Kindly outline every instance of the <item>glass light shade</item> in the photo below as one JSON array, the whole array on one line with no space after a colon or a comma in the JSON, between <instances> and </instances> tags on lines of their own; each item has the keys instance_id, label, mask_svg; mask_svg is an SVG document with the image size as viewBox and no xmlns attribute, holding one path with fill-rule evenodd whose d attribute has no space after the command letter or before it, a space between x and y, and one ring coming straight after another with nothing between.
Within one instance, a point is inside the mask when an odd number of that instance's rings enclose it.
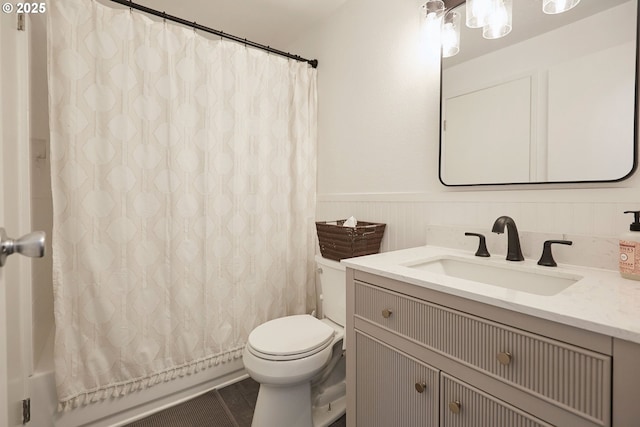
<instances>
[{"instance_id":1,"label":"glass light shade","mask_svg":"<svg viewBox=\"0 0 640 427\"><path fill-rule=\"evenodd\" d=\"M441 17L444 12L445 8L444 1L440 0L429 0L422 6L425 10L426 18L429 19Z\"/></svg>"},{"instance_id":2,"label":"glass light shade","mask_svg":"<svg viewBox=\"0 0 640 427\"><path fill-rule=\"evenodd\" d=\"M543 12L547 14L556 14L568 11L579 4L580 0L543 0Z\"/></svg>"},{"instance_id":3,"label":"glass light shade","mask_svg":"<svg viewBox=\"0 0 640 427\"><path fill-rule=\"evenodd\" d=\"M479 28L484 27L487 23L489 14L492 8L492 4L496 0L466 0L466 26L470 28Z\"/></svg>"},{"instance_id":4,"label":"glass light shade","mask_svg":"<svg viewBox=\"0 0 640 427\"><path fill-rule=\"evenodd\" d=\"M483 28L483 37L486 39L495 39L503 37L510 33L512 29L512 0L494 0L491 11L489 15L487 24Z\"/></svg>"},{"instance_id":5,"label":"glass light shade","mask_svg":"<svg viewBox=\"0 0 640 427\"><path fill-rule=\"evenodd\" d=\"M442 56L445 58L456 55L460 49L460 33L461 17L460 13L452 10L447 13L444 18L441 35L442 49Z\"/></svg>"}]
</instances>

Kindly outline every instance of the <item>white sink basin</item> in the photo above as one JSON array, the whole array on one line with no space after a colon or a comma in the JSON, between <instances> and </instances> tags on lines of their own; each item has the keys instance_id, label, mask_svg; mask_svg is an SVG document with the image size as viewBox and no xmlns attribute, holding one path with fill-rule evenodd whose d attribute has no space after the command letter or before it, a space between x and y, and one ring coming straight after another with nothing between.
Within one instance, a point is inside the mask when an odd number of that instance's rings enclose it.
<instances>
[{"instance_id":1,"label":"white sink basin","mask_svg":"<svg viewBox=\"0 0 640 427\"><path fill-rule=\"evenodd\" d=\"M404 265L408 267L433 273L500 287L513 290L546 296L555 295L580 280L583 276L557 271L552 268L527 265L522 265L516 262L507 261L475 260L450 256L445 256Z\"/></svg>"}]
</instances>

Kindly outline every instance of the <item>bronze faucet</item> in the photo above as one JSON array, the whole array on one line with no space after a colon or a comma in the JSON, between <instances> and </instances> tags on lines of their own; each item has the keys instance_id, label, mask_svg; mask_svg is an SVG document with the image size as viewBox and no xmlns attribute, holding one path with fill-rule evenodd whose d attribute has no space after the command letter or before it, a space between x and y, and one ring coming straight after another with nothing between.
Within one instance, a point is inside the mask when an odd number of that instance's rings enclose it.
<instances>
[{"instance_id":1,"label":"bronze faucet","mask_svg":"<svg viewBox=\"0 0 640 427\"><path fill-rule=\"evenodd\" d=\"M523 261L524 259L521 249L517 227L513 219L508 216L502 216L497 218L492 227L492 232L503 234L506 225L508 242L506 260L513 261Z\"/></svg>"}]
</instances>

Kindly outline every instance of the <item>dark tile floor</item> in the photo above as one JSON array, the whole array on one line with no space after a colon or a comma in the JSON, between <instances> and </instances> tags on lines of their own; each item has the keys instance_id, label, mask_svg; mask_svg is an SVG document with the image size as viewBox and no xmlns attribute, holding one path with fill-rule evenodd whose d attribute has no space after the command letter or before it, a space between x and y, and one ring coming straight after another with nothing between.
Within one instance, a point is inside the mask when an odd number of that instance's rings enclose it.
<instances>
[{"instance_id":1,"label":"dark tile floor","mask_svg":"<svg viewBox=\"0 0 640 427\"><path fill-rule=\"evenodd\" d=\"M250 378L246 379L223 388L210 391L190 400L151 415L147 417L129 424L125 427L251 427L252 420L259 389L259 383ZM342 417L328 427L346 427L346 416Z\"/></svg>"},{"instance_id":2,"label":"dark tile floor","mask_svg":"<svg viewBox=\"0 0 640 427\"><path fill-rule=\"evenodd\" d=\"M250 378L246 379L218 390L223 400L236 420L240 427L250 427L260 384ZM346 416L343 416L329 427L346 427Z\"/></svg>"},{"instance_id":3,"label":"dark tile floor","mask_svg":"<svg viewBox=\"0 0 640 427\"><path fill-rule=\"evenodd\" d=\"M260 384L250 378L244 380L225 387L218 390L223 400L240 427L250 427Z\"/></svg>"}]
</instances>

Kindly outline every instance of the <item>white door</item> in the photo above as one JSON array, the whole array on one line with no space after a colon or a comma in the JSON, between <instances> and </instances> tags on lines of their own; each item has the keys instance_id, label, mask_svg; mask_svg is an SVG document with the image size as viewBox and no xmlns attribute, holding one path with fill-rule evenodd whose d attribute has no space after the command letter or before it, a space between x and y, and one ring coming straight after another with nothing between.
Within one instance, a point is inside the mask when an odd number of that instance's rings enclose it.
<instances>
[{"instance_id":1,"label":"white door","mask_svg":"<svg viewBox=\"0 0 640 427\"><path fill-rule=\"evenodd\" d=\"M10 237L15 238L30 232L29 149L28 120L28 48L26 31L17 31L17 15L13 13L0 13L0 225ZM30 340L30 332L26 328L25 316L30 287L30 259L14 254L7 259L4 267L0 268L0 425L9 427L22 426L22 402L27 396L27 362L30 356L27 346Z\"/></svg>"}]
</instances>

